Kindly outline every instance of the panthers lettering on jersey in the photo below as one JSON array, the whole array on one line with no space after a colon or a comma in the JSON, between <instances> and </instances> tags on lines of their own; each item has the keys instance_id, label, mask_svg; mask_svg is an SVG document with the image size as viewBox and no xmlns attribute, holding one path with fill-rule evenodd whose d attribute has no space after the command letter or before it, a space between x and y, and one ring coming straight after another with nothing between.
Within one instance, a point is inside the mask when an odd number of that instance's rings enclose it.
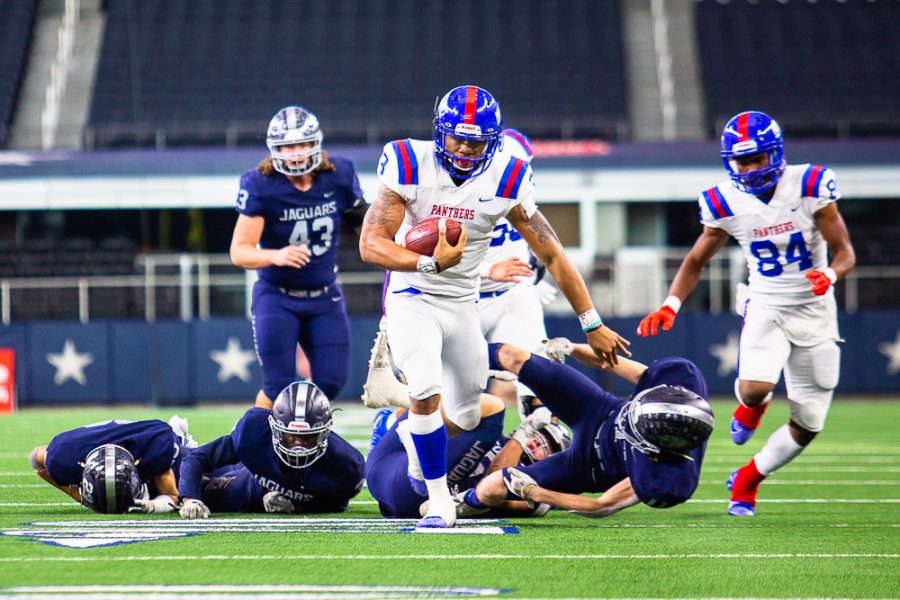
<instances>
[{"instance_id":1,"label":"panthers lettering on jersey","mask_svg":"<svg viewBox=\"0 0 900 600\"><path fill-rule=\"evenodd\" d=\"M140 478L147 482L177 466L176 461L180 461L183 455L182 447L177 443L176 435L169 425L159 420L136 421L112 420L82 427L61 433L53 438L47 448L45 462L47 471L56 483L63 485L80 484L86 457L93 449L106 444L114 444L124 447L133 455Z\"/></svg>"},{"instance_id":2,"label":"panthers lettering on jersey","mask_svg":"<svg viewBox=\"0 0 900 600\"><path fill-rule=\"evenodd\" d=\"M312 254L310 263L300 269L274 266L258 270L260 277L280 287L313 289L325 287L334 282L336 275L337 246L340 234L343 214L365 202L353 164L349 160L332 157L336 170L317 173L312 187L304 192L297 190L284 175L277 173L272 176L265 176L254 170L243 173L235 209L242 215L264 217L265 223L260 242L260 248L279 249L288 245L306 245Z\"/></svg>"},{"instance_id":3,"label":"panthers lettering on jersey","mask_svg":"<svg viewBox=\"0 0 900 600\"><path fill-rule=\"evenodd\" d=\"M750 273L749 281L751 298L764 304L789 306L820 301L820 297L814 296L804 275L812 269L824 269L827 265L827 245L815 223L815 213L840 198L836 185L833 170L817 165L788 165L779 181L772 199L766 204L753 195L738 190L729 179L700 194L699 201L701 222L706 226L722 229L738 241L744 253Z\"/></svg>"},{"instance_id":4,"label":"panthers lettering on jersey","mask_svg":"<svg viewBox=\"0 0 900 600\"><path fill-rule=\"evenodd\" d=\"M491 239L484 258L484 263L493 264L515 257L528 264L531 259L531 254L528 244L510 223L504 218L498 221L491 234ZM533 151L529 140L521 133L515 130L507 129L503 133L503 149L523 161L530 161L533 155ZM509 289L517 284L513 282L497 282L485 277L481 279L479 291L483 293L490 293ZM522 284L530 284L530 281L523 281Z\"/></svg>"},{"instance_id":5,"label":"panthers lettering on jersey","mask_svg":"<svg viewBox=\"0 0 900 600\"><path fill-rule=\"evenodd\" d=\"M446 171L440 167L434 153L434 142L408 139L387 143L377 168L379 181L406 200L406 215L394 240L402 244L407 231L419 221L432 216L446 216L459 221L468 229L468 239L462 261L457 265L438 274L428 275L417 272L388 272L387 293L426 293L470 299L476 298L479 266L494 235L494 227L516 206L521 204L529 217L536 209L533 197L534 184L530 164L505 149L498 151L485 172L457 186Z\"/></svg>"}]
</instances>

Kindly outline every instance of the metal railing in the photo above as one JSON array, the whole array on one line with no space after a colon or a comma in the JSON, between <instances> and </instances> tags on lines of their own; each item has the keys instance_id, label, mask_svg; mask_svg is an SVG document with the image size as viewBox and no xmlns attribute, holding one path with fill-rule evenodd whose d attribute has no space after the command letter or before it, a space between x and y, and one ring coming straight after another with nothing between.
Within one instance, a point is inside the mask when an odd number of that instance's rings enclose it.
<instances>
[{"instance_id":1,"label":"metal railing","mask_svg":"<svg viewBox=\"0 0 900 600\"><path fill-rule=\"evenodd\" d=\"M157 291L163 288L178 289L178 317L186 322L194 319L207 320L213 315L212 290L231 290L243 295L243 314L249 316L252 284L256 273L232 266L228 254L159 254L141 256L136 261L143 274L107 276L26 277L0 279L0 321L4 326L12 323L13 309L12 298L14 290L77 290L77 319L85 323L91 320L90 290L115 288L143 290L143 316L146 321L153 322L158 318ZM675 274L686 249L657 249L660 260L657 281L647 281L649 294L644 293L643 304L636 298L642 293L632 285L634 273L625 273L632 268L624 265L613 256L599 257L593 264L592 275L587 277L598 307L605 316L640 314L649 306L655 308ZM718 314L731 310L735 285L746 277L746 269L739 248L715 256L704 271L699 284L705 288L706 294L702 302L711 313ZM900 282L900 266L856 267L839 286L843 286L843 309L850 314L860 309L860 291L863 286L890 281ZM382 271L342 272L337 279L344 286L381 286L384 278ZM559 297L547 309L548 313L569 313L569 308L564 299Z\"/></svg>"}]
</instances>

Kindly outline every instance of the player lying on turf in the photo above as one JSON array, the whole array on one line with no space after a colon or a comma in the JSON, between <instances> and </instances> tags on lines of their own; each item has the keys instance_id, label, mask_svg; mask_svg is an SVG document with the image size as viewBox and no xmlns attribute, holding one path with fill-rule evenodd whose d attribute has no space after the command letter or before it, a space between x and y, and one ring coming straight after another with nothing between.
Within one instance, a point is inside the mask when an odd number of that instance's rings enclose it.
<instances>
[{"instance_id":1,"label":"player lying on turf","mask_svg":"<svg viewBox=\"0 0 900 600\"><path fill-rule=\"evenodd\" d=\"M178 501L177 480L182 459L197 445L188 432L186 420L173 415L168 424L159 420L132 421L128 420L112 420L81 427L58 434L47 445L34 448L29 456L30 463L37 475L92 510L99 513L163 513L175 510Z\"/></svg>"},{"instance_id":2,"label":"player lying on turf","mask_svg":"<svg viewBox=\"0 0 900 600\"><path fill-rule=\"evenodd\" d=\"M483 393L481 400L481 421L473 430L461 433L449 439L447 459L448 485L454 490L464 490L474 486L481 478L505 466L532 464L568 447L572 441L567 432L557 424L551 422L548 409L539 409L533 413L507 438L503 435L504 417L504 402L496 397ZM427 512L427 491L421 472L410 473L409 453L415 450L409 440L409 423L405 412L397 418L385 432L386 419L394 417L390 409L384 409L376 415L372 446L366 461L366 479L369 491L377 501L382 515L391 518L417 518ZM520 501L510 501L497 508L508 514L519 516L543 516L550 507L546 505L530 506ZM457 517L473 516L473 510L458 503Z\"/></svg>"},{"instance_id":3,"label":"player lying on turf","mask_svg":"<svg viewBox=\"0 0 900 600\"><path fill-rule=\"evenodd\" d=\"M346 510L349 500L359 492L363 483L364 460L360 452L332 430L332 415L328 399L316 385L306 382L293 382L279 393L271 410L254 406L240 419L231 433L198 448L184 461L178 491L183 503L180 513L183 518L207 518L212 510L232 512L245 510L286 513L341 512ZM221 490L223 483L206 485L206 496L202 492L204 474L207 478L234 477L234 488ZM251 485L250 474L258 485ZM205 499L214 503L208 506Z\"/></svg>"},{"instance_id":4,"label":"player lying on turf","mask_svg":"<svg viewBox=\"0 0 900 600\"><path fill-rule=\"evenodd\" d=\"M641 502L656 508L666 508L687 501L696 489L708 438L715 424L703 376L693 363L683 358L664 358L648 366L621 357L612 371L635 384L632 399L624 400L609 393L574 369L506 344L490 344L489 349L490 368L510 371L537 393L546 405L573 430L572 446L540 462L521 468L508 467L482 478L475 489L464 493L461 499L471 508L495 507L511 497L534 503L543 503L590 517L604 517ZM601 366L590 347L559 338L548 343L548 355L558 359L572 353L583 364ZM599 498L581 496L590 492L604 492Z\"/></svg>"}]
</instances>

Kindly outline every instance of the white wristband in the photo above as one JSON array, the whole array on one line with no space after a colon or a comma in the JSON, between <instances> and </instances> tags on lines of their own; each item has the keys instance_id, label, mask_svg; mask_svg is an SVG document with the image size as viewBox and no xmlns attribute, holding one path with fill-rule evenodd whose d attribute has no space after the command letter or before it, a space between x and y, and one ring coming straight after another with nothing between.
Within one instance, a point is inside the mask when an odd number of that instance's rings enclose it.
<instances>
[{"instance_id":1,"label":"white wristband","mask_svg":"<svg viewBox=\"0 0 900 600\"><path fill-rule=\"evenodd\" d=\"M579 315L579 319L583 332L587 333L600 327L604 324L597 311L593 308Z\"/></svg>"},{"instance_id":2,"label":"white wristband","mask_svg":"<svg viewBox=\"0 0 900 600\"><path fill-rule=\"evenodd\" d=\"M662 304L662 306L666 306L670 308L673 312L677 314L682 306L682 302L677 296L671 295L666 298Z\"/></svg>"},{"instance_id":3,"label":"white wristband","mask_svg":"<svg viewBox=\"0 0 900 600\"><path fill-rule=\"evenodd\" d=\"M438 272L437 261L433 257L423 255L419 257L417 264L417 271L427 274L434 274Z\"/></svg>"},{"instance_id":4,"label":"white wristband","mask_svg":"<svg viewBox=\"0 0 900 600\"><path fill-rule=\"evenodd\" d=\"M834 269L830 267L826 267L823 272L828 278L832 284L835 284L838 278L838 277Z\"/></svg>"},{"instance_id":5,"label":"white wristband","mask_svg":"<svg viewBox=\"0 0 900 600\"><path fill-rule=\"evenodd\" d=\"M488 279L489 277L490 271L493 265L492 263L482 262L479 267L479 274L482 279Z\"/></svg>"}]
</instances>

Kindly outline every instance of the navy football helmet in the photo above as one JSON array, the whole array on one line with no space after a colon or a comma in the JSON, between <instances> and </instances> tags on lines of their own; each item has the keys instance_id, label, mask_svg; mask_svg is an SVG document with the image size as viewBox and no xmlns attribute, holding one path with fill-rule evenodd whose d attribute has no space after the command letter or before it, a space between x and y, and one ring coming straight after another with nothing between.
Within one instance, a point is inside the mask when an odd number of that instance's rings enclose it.
<instances>
[{"instance_id":1,"label":"navy football helmet","mask_svg":"<svg viewBox=\"0 0 900 600\"><path fill-rule=\"evenodd\" d=\"M669 454L682 455L698 446L708 439L714 427L714 417L712 409L707 400L684 387L663 384L641 391L621 409L616 420L616 439L623 439L640 452L650 455Z\"/></svg>"},{"instance_id":2,"label":"navy football helmet","mask_svg":"<svg viewBox=\"0 0 900 600\"><path fill-rule=\"evenodd\" d=\"M572 443L572 438L568 431L557 423L551 422L538 431L527 439L527 443L523 447L523 453L520 459L520 463L527 466L544 459L555 453L563 451L570 447Z\"/></svg>"},{"instance_id":3,"label":"navy football helmet","mask_svg":"<svg viewBox=\"0 0 900 600\"><path fill-rule=\"evenodd\" d=\"M147 494L146 486L142 483L136 468L133 456L126 448L112 444L106 444L96 448L89 453L85 460L80 489L83 505L95 512L103 514L119 514L124 513L135 504L135 500L145 498Z\"/></svg>"},{"instance_id":4,"label":"navy football helmet","mask_svg":"<svg viewBox=\"0 0 900 600\"><path fill-rule=\"evenodd\" d=\"M322 457L327 450L328 436L332 427L332 417L329 400L321 390L314 383L298 381L290 384L275 399L269 421L275 453L284 464L292 468L299 469L306 468Z\"/></svg>"},{"instance_id":5,"label":"navy football helmet","mask_svg":"<svg viewBox=\"0 0 900 600\"><path fill-rule=\"evenodd\" d=\"M725 126L721 138L721 154L725 168L737 189L759 196L766 193L775 186L782 175L786 165L783 149L783 136L779 124L765 113L758 111L746 111L732 117ZM738 172L737 158L751 155L765 152L769 160L766 167L746 172Z\"/></svg>"},{"instance_id":6,"label":"navy football helmet","mask_svg":"<svg viewBox=\"0 0 900 600\"><path fill-rule=\"evenodd\" d=\"M274 168L279 172L286 175L297 176L312 172L321 164L323 135L317 118L314 114L299 106L288 106L278 111L270 121L267 132L267 145L271 154ZM294 145L303 143L313 143L307 150L284 153L279 149L283 146Z\"/></svg>"},{"instance_id":7,"label":"navy football helmet","mask_svg":"<svg viewBox=\"0 0 900 600\"><path fill-rule=\"evenodd\" d=\"M495 153L501 147L503 125L499 105L490 93L478 86L459 86L448 92L436 105L434 124L435 153L442 168L455 178L460 179L472 178L484 172L490 164ZM477 142L487 142L480 157L455 155L446 149L446 135L462 140Z\"/></svg>"}]
</instances>

